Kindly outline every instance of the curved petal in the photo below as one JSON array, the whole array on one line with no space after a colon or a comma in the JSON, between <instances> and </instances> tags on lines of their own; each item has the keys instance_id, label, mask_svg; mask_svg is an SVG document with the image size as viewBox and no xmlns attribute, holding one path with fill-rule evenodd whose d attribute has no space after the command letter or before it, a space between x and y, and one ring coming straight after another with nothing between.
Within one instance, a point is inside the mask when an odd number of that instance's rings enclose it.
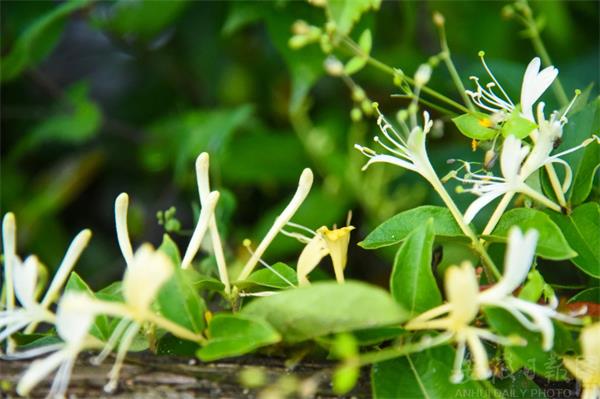
<instances>
[{"instance_id":1,"label":"curved petal","mask_svg":"<svg viewBox=\"0 0 600 399\"><path fill-rule=\"evenodd\" d=\"M500 196L504 194L508 191L505 184L499 185L496 190L488 192L475 200L470 205L467 209L464 215L464 220L466 224L469 224L482 209L487 205Z\"/></svg>"},{"instance_id":2,"label":"curved petal","mask_svg":"<svg viewBox=\"0 0 600 399\"><path fill-rule=\"evenodd\" d=\"M549 87L556 78L558 74L558 70L552 66L550 66L540 71L541 62L539 58L535 57L529 64L524 75L521 90L521 104L523 115L529 120L534 121L533 114L533 106L535 103Z\"/></svg>"},{"instance_id":3,"label":"curved petal","mask_svg":"<svg viewBox=\"0 0 600 399\"><path fill-rule=\"evenodd\" d=\"M14 275L14 288L17 298L23 307L30 308L35 304L35 292L38 276L38 259L34 256L29 256L23 263L17 262L13 262L15 267L13 271Z\"/></svg>"},{"instance_id":4,"label":"curved petal","mask_svg":"<svg viewBox=\"0 0 600 399\"><path fill-rule=\"evenodd\" d=\"M17 393L22 396L26 396L35 386L53 371L68 357L68 353L62 350L60 350L43 359L33 361L17 385Z\"/></svg>"},{"instance_id":5,"label":"curved petal","mask_svg":"<svg viewBox=\"0 0 600 399\"><path fill-rule=\"evenodd\" d=\"M95 312L91 306L90 298L85 293L69 291L64 295L59 303L56 316L56 329L60 337L69 344L75 345L82 342L85 338L95 318Z\"/></svg>"},{"instance_id":6,"label":"curved petal","mask_svg":"<svg viewBox=\"0 0 600 399\"><path fill-rule=\"evenodd\" d=\"M299 284L304 285L308 283L307 275L316 267L323 257L327 255L329 252L327 245L321 234L317 234L310 240L304 248L299 257L297 265L297 275Z\"/></svg>"},{"instance_id":7,"label":"curved petal","mask_svg":"<svg viewBox=\"0 0 600 399\"><path fill-rule=\"evenodd\" d=\"M502 174L506 180L513 180L518 175L522 160L525 158L529 150L528 146L523 147L520 139L513 135L509 135L504 141L502 151L500 155L500 166Z\"/></svg>"},{"instance_id":8,"label":"curved petal","mask_svg":"<svg viewBox=\"0 0 600 399\"><path fill-rule=\"evenodd\" d=\"M527 231L524 236L518 227L513 227L509 232L503 275L498 283L481 294L484 300L491 299L500 299L504 297L509 296L524 282L531 267L535 251L538 235L537 230L532 229Z\"/></svg>"},{"instance_id":9,"label":"curved petal","mask_svg":"<svg viewBox=\"0 0 600 399\"><path fill-rule=\"evenodd\" d=\"M376 155L371 157L368 162L364 165L362 169L365 170L373 163L387 163L395 165L415 172L418 172L416 168L413 164L409 162L393 156L382 154L384 155Z\"/></svg>"}]
</instances>

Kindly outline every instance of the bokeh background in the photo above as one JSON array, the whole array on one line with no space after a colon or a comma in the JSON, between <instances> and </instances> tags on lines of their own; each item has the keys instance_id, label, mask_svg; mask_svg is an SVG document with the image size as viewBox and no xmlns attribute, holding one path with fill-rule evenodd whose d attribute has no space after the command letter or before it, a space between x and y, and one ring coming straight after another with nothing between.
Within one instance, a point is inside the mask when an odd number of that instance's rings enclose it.
<instances>
[{"instance_id":1,"label":"bokeh background","mask_svg":"<svg viewBox=\"0 0 600 399\"><path fill-rule=\"evenodd\" d=\"M175 205L182 230L173 234L183 249L198 213L199 203L195 184L194 159L202 151L210 151L212 186L222 192L219 214L231 259L247 256L240 244L246 236L257 242L293 192L303 167L312 167L317 177L312 194L294 220L315 229L322 225L345 224L347 211L353 210L353 224L358 227L352 238L349 275L382 282L389 271L389 253L370 254L354 245L374 226L401 210L438 200L418 177L388 167L360 172L364 159L351 148L355 142L367 142L376 129L374 119L351 120L352 97L342 80L327 75L323 67L324 54L316 44L296 51L288 46L292 25L299 17L316 26L325 23L323 11L303 1L129 1L1 1L1 211L17 213L20 254L36 253L51 270L57 266L71 238L81 229L89 226L95 235L77 269L97 289L121 275L123 267L114 235L113 200L122 190L131 194L130 229L135 245L147 240L159 245L165 227L158 223L156 214ZM489 63L510 93L517 96L524 67L535 54L516 21L502 18L503 1L390 1L362 18L352 37L369 27L373 33L373 56L410 74L440 48L431 17L434 9L445 15L448 39L456 64L467 86L469 74L483 75L477 52L485 49ZM597 1L540 1L531 3L543 29L543 37L568 93L594 82L593 93L597 93L599 58ZM405 103L390 96L396 92L389 77L368 66L353 77L371 99L380 102L383 111L392 115ZM443 135L430 142L433 160L442 174L449 169L445 159L473 157L469 142L446 123ZM287 238L279 238L264 260L294 262L302 246ZM435 70L430 86L459 99L442 65ZM463 205L471 198L460 196ZM448 115L434 114L447 121Z\"/></svg>"}]
</instances>

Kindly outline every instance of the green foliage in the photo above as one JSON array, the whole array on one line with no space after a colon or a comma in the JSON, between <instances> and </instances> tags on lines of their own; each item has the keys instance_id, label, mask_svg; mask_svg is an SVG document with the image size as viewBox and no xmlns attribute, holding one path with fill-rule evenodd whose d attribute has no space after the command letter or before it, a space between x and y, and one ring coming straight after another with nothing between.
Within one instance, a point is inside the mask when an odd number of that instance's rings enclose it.
<instances>
[{"instance_id":1,"label":"green foliage","mask_svg":"<svg viewBox=\"0 0 600 399\"><path fill-rule=\"evenodd\" d=\"M111 325L107 316L103 315L100 315L96 317L95 321L90 330L90 334L103 341L107 341L112 333ZM93 298L95 296L92 290L87 284L76 272L72 272L69 277L65 286L65 291L83 292Z\"/></svg>"},{"instance_id":2,"label":"green foliage","mask_svg":"<svg viewBox=\"0 0 600 399\"><path fill-rule=\"evenodd\" d=\"M565 235L567 241L572 248L577 252L577 256L570 260L581 270L596 278L600 278L600 253L597 248L600 248L600 204L591 202L579 206L569 215L558 214L554 213L550 214L551 218Z\"/></svg>"},{"instance_id":3,"label":"green foliage","mask_svg":"<svg viewBox=\"0 0 600 399\"><path fill-rule=\"evenodd\" d=\"M24 70L33 66L42 61L52 50L58 42L64 27L65 19L74 12L88 6L90 2L87 0L70 0L53 9L51 12L40 17L31 25L23 33L15 43L11 52L1 60L0 68L2 71L0 81L4 82L17 78Z\"/></svg>"},{"instance_id":4,"label":"green foliage","mask_svg":"<svg viewBox=\"0 0 600 399\"><path fill-rule=\"evenodd\" d=\"M425 223L431 218L433 221L433 232L435 236L442 239L449 238L457 238L464 237L462 232L448 209L443 207L426 205L402 212L396 215L384 222L373 230L359 245L366 249L373 249L393 245L404 240L416 227Z\"/></svg>"},{"instance_id":5,"label":"green foliage","mask_svg":"<svg viewBox=\"0 0 600 399\"><path fill-rule=\"evenodd\" d=\"M454 350L447 346L443 346L403 357L374 364L371 373L371 381L373 388L373 397L377 399L404 397L416 398L443 399L455 397L459 397L461 392L478 392L478 396L489 393L485 386L475 381L469 381L458 384L451 383L450 378L454 355Z\"/></svg>"},{"instance_id":6,"label":"green foliage","mask_svg":"<svg viewBox=\"0 0 600 399\"><path fill-rule=\"evenodd\" d=\"M258 270L249 275L246 280L236 282L236 286L243 289L254 286L278 289L286 289L298 285L296 271L282 262L272 265L272 269L266 268Z\"/></svg>"},{"instance_id":7,"label":"green foliage","mask_svg":"<svg viewBox=\"0 0 600 399\"><path fill-rule=\"evenodd\" d=\"M262 317L281 334L284 342L294 343L329 334L400 323L407 319L408 315L386 292L378 288L359 282L350 281L340 285L333 282L318 282L306 287L285 291L277 295L257 299L245 306L242 310L243 315Z\"/></svg>"},{"instance_id":8,"label":"green foliage","mask_svg":"<svg viewBox=\"0 0 600 399\"><path fill-rule=\"evenodd\" d=\"M531 132L536 128L537 128L537 124L521 116L519 110L513 111L503 123L500 130L503 136L506 137L509 135L513 135L521 139L528 137Z\"/></svg>"},{"instance_id":9,"label":"green foliage","mask_svg":"<svg viewBox=\"0 0 600 399\"><path fill-rule=\"evenodd\" d=\"M433 219L429 219L426 223L415 229L405 240L400 247L396 255L390 281L390 288L393 298L414 316L441 304L441 296L432 269L432 257L434 237Z\"/></svg>"},{"instance_id":10,"label":"green foliage","mask_svg":"<svg viewBox=\"0 0 600 399\"><path fill-rule=\"evenodd\" d=\"M371 9L378 9L381 3L381 0L328 0L326 4L328 19L335 24L336 31L342 34L349 34L356 22L360 19L361 15Z\"/></svg>"},{"instance_id":11,"label":"green foliage","mask_svg":"<svg viewBox=\"0 0 600 399\"><path fill-rule=\"evenodd\" d=\"M452 119L459 131L467 137L477 140L489 140L493 138L497 135L497 131L491 128L492 123L489 119L489 116L480 112L476 112L474 113L464 114Z\"/></svg>"},{"instance_id":12,"label":"green foliage","mask_svg":"<svg viewBox=\"0 0 600 399\"><path fill-rule=\"evenodd\" d=\"M202 348L197 351L197 356L204 361L211 361L229 357L239 356L251 352L260 347L276 343L281 340L281 336L267 323L260 318L246 315L236 314L218 314L209 322L208 331L209 340Z\"/></svg>"},{"instance_id":13,"label":"green foliage","mask_svg":"<svg viewBox=\"0 0 600 399\"><path fill-rule=\"evenodd\" d=\"M568 241L563 234L563 229L546 214L538 210L525 208L516 208L505 213L501 218L497 226L490 236L485 238L492 242L506 242L510 230L513 226L517 226L523 231L534 229L538 231L539 235L536 252L540 256L547 259L560 260L569 259L574 257L578 254L573 250Z\"/></svg>"}]
</instances>

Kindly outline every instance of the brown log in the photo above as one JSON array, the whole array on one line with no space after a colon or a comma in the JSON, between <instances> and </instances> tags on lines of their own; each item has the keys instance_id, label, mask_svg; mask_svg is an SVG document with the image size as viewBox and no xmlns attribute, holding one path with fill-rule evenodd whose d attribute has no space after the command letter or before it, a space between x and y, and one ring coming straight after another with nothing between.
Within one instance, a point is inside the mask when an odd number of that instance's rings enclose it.
<instances>
[{"instance_id":1,"label":"brown log","mask_svg":"<svg viewBox=\"0 0 600 399\"><path fill-rule=\"evenodd\" d=\"M300 381L310 380L316 382L314 392L306 397L325 398L338 398L331 390L331 375L334 364L303 362L290 369L285 366L284 360L275 358L244 357L226 361L207 363L194 359L151 355L153 354L129 354L122 370L118 388L113 394L108 394L103 391L111 365L111 359L107 359L104 364L97 366L90 365L90 355L81 355L74 369L67 394L68 398L152 399L179 398L259 398L265 387L256 389L244 388L239 382L239 375L242 370L251 367L258 367L263 371L271 385L281 376L293 375ZM19 378L31 361L10 361L0 360L0 389L2 398L18 398L14 390ZM361 375L358 386L347 396L354 398L367 398L371 396L368 378L365 372ZM31 392L31 398L44 398L52 381L52 375Z\"/></svg>"}]
</instances>

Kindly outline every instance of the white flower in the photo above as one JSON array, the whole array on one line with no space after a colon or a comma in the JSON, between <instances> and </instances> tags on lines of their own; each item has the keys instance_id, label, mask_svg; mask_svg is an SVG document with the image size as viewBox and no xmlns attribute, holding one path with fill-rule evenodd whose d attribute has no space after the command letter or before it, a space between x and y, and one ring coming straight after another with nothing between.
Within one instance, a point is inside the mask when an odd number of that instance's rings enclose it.
<instances>
[{"instance_id":1,"label":"white flower","mask_svg":"<svg viewBox=\"0 0 600 399\"><path fill-rule=\"evenodd\" d=\"M40 266L37 257L29 256L23 263L15 252L15 236L16 230L14 216L10 213L4 217L3 237L5 252L5 278L4 282L7 288L7 302L6 310L0 312L0 343L16 332L24 329L28 332L33 332L38 324L42 322L53 322L55 317L50 308L58 297L77 260L87 245L91 237L91 233L88 229L81 232L73 239L66 253L41 301L36 298L36 290L38 282L38 270ZM15 294L20 306L15 307L14 298L8 298Z\"/></svg>"},{"instance_id":2,"label":"white flower","mask_svg":"<svg viewBox=\"0 0 600 399\"><path fill-rule=\"evenodd\" d=\"M469 224L483 208L498 197L510 193L523 193L538 202L556 211L560 211L560 206L529 186L525 181L543 166L555 163L561 163L565 169L565 177L561 189L566 192L571 184L572 176L571 168L561 157L588 145L594 141L600 142L599 138L594 136L575 147L554 155L549 155L553 148L553 143L549 134L542 134L542 130L532 149L527 145L522 145L521 140L512 135L508 136L504 142L500 157L500 166L502 177L467 172L465 177L457 177L457 180L467 184L472 184L471 188L463 190L481 196L471 203L465 213L465 222Z\"/></svg>"},{"instance_id":3,"label":"white flower","mask_svg":"<svg viewBox=\"0 0 600 399\"><path fill-rule=\"evenodd\" d=\"M165 321L170 328L171 323L155 315L151 310L151 306L157 295L159 290L173 274L175 268L167 255L160 251L156 251L150 244L143 244L134 254L124 275L122 289L125 303L103 301L95 299L89 299L86 306L96 313L110 315L122 318L114 330L101 353L93 360L97 364L101 363L119 342L115 364L109 374L110 379L105 389L108 393L115 389L122 364L129 349L144 322L149 321L155 323Z\"/></svg>"},{"instance_id":4,"label":"white flower","mask_svg":"<svg viewBox=\"0 0 600 399\"><path fill-rule=\"evenodd\" d=\"M567 369L582 383L583 387L581 399L600 399L600 322L597 322L584 328L581 333L579 339L581 344L582 356L578 358L570 357L565 357L563 361Z\"/></svg>"},{"instance_id":5,"label":"white flower","mask_svg":"<svg viewBox=\"0 0 600 399\"><path fill-rule=\"evenodd\" d=\"M535 104L556 78L558 74L558 70L552 66L550 66L540 71L540 59L536 56L528 65L524 74L521 89L521 113L523 117L535 123L533 115L533 108ZM478 78L473 76L469 78L474 81L477 87L477 91L466 90L466 92L471 98L476 105L485 110L489 111L494 115L507 115L511 113L516 109L515 105L495 77L487 65L484 59L484 53L480 51L480 57L483 65L486 71L492 80L483 87L479 82ZM493 92L495 87L500 91L501 96Z\"/></svg>"},{"instance_id":6,"label":"white flower","mask_svg":"<svg viewBox=\"0 0 600 399\"><path fill-rule=\"evenodd\" d=\"M377 110L379 114L377 122L386 140L382 140L377 136L373 139L392 155L386 154L380 154L367 147L355 144L355 148L362 152L369 160L362 170L367 169L371 164L378 163L389 163L418 173L434 185L437 180L437 176L431 165L427 154L426 145L426 137L433 125L427 112L423 113L424 122L423 127L419 126L414 126L410 132L406 140L390 125L381 113Z\"/></svg>"},{"instance_id":7,"label":"white flower","mask_svg":"<svg viewBox=\"0 0 600 399\"><path fill-rule=\"evenodd\" d=\"M87 295L81 293L67 292L60 300L56 316L56 330L63 343L45 346L37 348L10 356L19 359L35 357L48 353L54 352L45 358L33 361L17 385L17 394L27 396L33 388L49 374L58 369L47 398L63 398L69 383L71 372L77 357L80 352L85 349L98 347L98 341L87 334L95 318L95 314L85 305L88 299Z\"/></svg>"},{"instance_id":8,"label":"white flower","mask_svg":"<svg viewBox=\"0 0 600 399\"><path fill-rule=\"evenodd\" d=\"M497 284L480 293L473 267L467 261L459 267L451 266L446 273L445 282L446 295L448 302L418 316L406 325L406 329L443 329L458 346L453 372L452 381L457 382L463 379L461 369L465 350L468 345L473 356L474 364L474 378L481 379L489 377L490 373L487 356L480 339L488 340L506 345L513 345L519 342L513 338L499 337L485 329L471 326L482 306L494 306L507 310L527 329L541 333L543 341L542 345L544 350L550 350L553 344L554 332L552 319L579 325L580 320L557 312L550 306L544 306L517 298L512 295L513 291L521 285L529 272L534 255L538 233L533 229L524 235L516 226L509 233L504 272Z\"/></svg>"}]
</instances>

